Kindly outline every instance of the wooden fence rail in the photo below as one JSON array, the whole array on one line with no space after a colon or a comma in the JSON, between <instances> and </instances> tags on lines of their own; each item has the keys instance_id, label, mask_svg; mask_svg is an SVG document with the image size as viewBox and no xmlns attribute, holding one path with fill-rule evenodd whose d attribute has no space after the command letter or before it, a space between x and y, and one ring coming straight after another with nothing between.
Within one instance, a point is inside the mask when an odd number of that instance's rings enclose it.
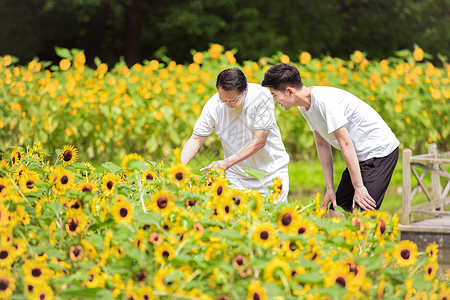
<instances>
[{"instance_id":1,"label":"wooden fence rail","mask_svg":"<svg viewBox=\"0 0 450 300\"><path fill-rule=\"evenodd\" d=\"M430 144L428 150L427 154L412 156L412 151L409 149L403 149L403 174L402 189L403 193L402 198L402 209L401 224L406 225L410 224L411 220L411 215L415 214L422 215L430 215L436 217L450 216L450 211L446 211L445 207L450 205L450 174L443 165L450 164L450 152L442 153L438 153L436 144ZM419 204L412 206L414 196L422 189L429 202ZM423 181L428 171L431 176L431 192L428 190ZM417 184L412 189L411 186L412 173L417 180ZM448 179L447 183L442 186L440 177ZM420 175L416 169L422 169Z\"/></svg>"}]
</instances>

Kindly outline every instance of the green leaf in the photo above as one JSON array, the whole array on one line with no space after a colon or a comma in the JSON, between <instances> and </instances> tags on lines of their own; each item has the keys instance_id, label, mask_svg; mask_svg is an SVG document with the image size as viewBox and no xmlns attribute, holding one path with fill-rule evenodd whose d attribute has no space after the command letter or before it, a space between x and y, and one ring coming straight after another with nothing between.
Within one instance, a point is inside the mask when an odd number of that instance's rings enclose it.
<instances>
[{"instance_id":1,"label":"green leaf","mask_svg":"<svg viewBox=\"0 0 450 300\"><path fill-rule=\"evenodd\" d=\"M235 239L240 240L244 238L244 236L237 231L236 230L226 229L222 229L224 230L220 230L210 235L212 236L226 238L231 239Z\"/></svg>"},{"instance_id":2,"label":"green leaf","mask_svg":"<svg viewBox=\"0 0 450 300\"><path fill-rule=\"evenodd\" d=\"M98 298L97 294L103 289L99 288L91 288L71 287L65 290L59 291L58 290L57 294L62 296L71 297L93 298Z\"/></svg>"},{"instance_id":3,"label":"green leaf","mask_svg":"<svg viewBox=\"0 0 450 300\"><path fill-rule=\"evenodd\" d=\"M105 162L107 163L103 163L102 166L106 169L110 171L111 173L115 175L117 172L121 170L121 167L120 167L115 164L111 162Z\"/></svg>"},{"instance_id":4,"label":"green leaf","mask_svg":"<svg viewBox=\"0 0 450 300\"><path fill-rule=\"evenodd\" d=\"M296 275L293 279L301 283L317 284L323 281L323 277L321 273L317 271L312 271L305 274L297 276Z\"/></svg>"},{"instance_id":5,"label":"green leaf","mask_svg":"<svg viewBox=\"0 0 450 300\"><path fill-rule=\"evenodd\" d=\"M264 177L265 176L265 172L261 170L259 170L248 168L250 169L244 169L245 173L261 181Z\"/></svg>"},{"instance_id":6,"label":"green leaf","mask_svg":"<svg viewBox=\"0 0 450 300\"><path fill-rule=\"evenodd\" d=\"M55 49L56 54L60 57L63 58L65 58L71 60L73 58L69 50L68 49L56 46Z\"/></svg>"},{"instance_id":7,"label":"green leaf","mask_svg":"<svg viewBox=\"0 0 450 300\"><path fill-rule=\"evenodd\" d=\"M134 212L134 217L133 215L134 220L138 223L139 226L150 224L148 225L158 225L161 223L162 217L159 213L155 212L144 212L144 211L140 209L136 209Z\"/></svg>"},{"instance_id":8,"label":"green leaf","mask_svg":"<svg viewBox=\"0 0 450 300\"><path fill-rule=\"evenodd\" d=\"M148 166L146 162L142 161L133 161L127 165L127 168L130 170L137 170L144 171L148 169Z\"/></svg>"},{"instance_id":9,"label":"green leaf","mask_svg":"<svg viewBox=\"0 0 450 300\"><path fill-rule=\"evenodd\" d=\"M184 274L178 271L174 271L176 272L173 272L165 276L164 280L166 281L164 282L171 282L182 279L183 275Z\"/></svg>"}]
</instances>

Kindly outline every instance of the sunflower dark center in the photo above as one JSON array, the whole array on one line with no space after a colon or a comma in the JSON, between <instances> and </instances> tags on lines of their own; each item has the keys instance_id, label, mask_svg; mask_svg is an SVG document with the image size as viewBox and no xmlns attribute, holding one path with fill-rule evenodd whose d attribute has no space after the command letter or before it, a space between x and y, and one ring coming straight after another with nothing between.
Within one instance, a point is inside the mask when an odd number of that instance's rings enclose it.
<instances>
[{"instance_id":1,"label":"sunflower dark center","mask_svg":"<svg viewBox=\"0 0 450 300\"><path fill-rule=\"evenodd\" d=\"M278 187L279 190L282 190L282 185L281 183Z\"/></svg>"},{"instance_id":2,"label":"sunflower dark center","mask_svg":"<svg viewBox=\"0 0 450 300\"><path fill-rule=\"evenodd\" d=\"M5 185L1 184L0 185L0 193L6 188Z\"/></svg>"},{"instance_id":3,"label":"sunflower dark center","mask_svg":"<svg viewBox=\"0 0 450 300\"><path fill-rule=\"evenodd\" d=\"M72 159L73 155L71 150L66 150L63 154L63 160L66 162L70 161Z\"/></svg>"},{"instance_id":4,"label":"sunflower dark center","mask_svg":"<svg viewBox=\"0 0 450 300\"><path fill-rule=\"evenodd\" d=\"M183 180L184 176L183 172L179 172L175 173L175 176L176 180L180 181Z\"/></svg>"},{"instance_id":5,"label":"sunflower dark center","mask_svg":"<svg viewBox=\"0 0 450 300\"><path fill-rule=\"evenodd\" d=\"M112 181L108 181L106 185L106 186L110 191L113 187L114 183Z\"/></svg>"},{"instance_id":6,"label":"sunflower dark center","mask_svg":"<svg viewBox=\"0 0 450 300\"><path fill-rule=\"evenodd\" d=\"M91 283L94 279L94 275L90 274L90 278L89 280Z\"/></svg>"},{"instance_id":7,"label":"sunflower dark center","mask_svg":"<svg viewBox=\"0 0 450 300\"><path fill-rule=\"evenodd\" d=\"M290 213L284 213L282 217L281 222L283 226L289 226L292 222L292 214Z\"/></svg>"},{"instance_id":8,"label":"sunflower dark center","mask_svg":"<svg viewBox=\"0 0 450 300\"><path fill-rule=\"evenodd\" d=\"M290 241L289 248L291 251L294 251L298 249L298 247L295 243L291 242Z\"/></svg>"},{"instance_id":9,"label":"sunflower dark center","mask_svg":"<svg viewBox=\"0 0 450 300\"><path fill-rule=\"evenodd\" d=\"M165 257L169 257L170 255L170 253L166 250L165 249L162 253L162 256Z\"/></svg>"},{"instance_id":10,"label":"sunflower dark center","mask_svg":"<svg viewBox=\"0 0 450 300\"><path fill-rule=\"evenodd\" d=\"M221 186L219 186L216 191L217 195L220 196L221 195L223 191L223 187Z\"/></svg>"},{"instance_id":11,"label":"sunflower dark center","mask_svg":"<svg viewBox=\"0 0 450 300\"><path fill-rule=\"evenodd\" d=\"M32 290L33 292L34 286L30 284L28 286L27 284L27 289L31 294Z\"/></svg>"},{"instance_id":12,"label":"sunflower dark center","mask_svg":"<svg viewBox=\"0 0 450 300\"><path fill-rule=\"evenodd\" d=\"M380 227L379 225L380 231L380 233L383 234L386 230L386 224L384 220L382 218L380 221Z\"/></svg>"},{"instance_id":13,"label":"sunflower dark center","mask_svg":"<svg viewBox=\"0 0 450 300\"><path fill-rule=\"evenodd\" d=\"M230 213L230 208L227 204L227 206L225 206L225 211L227 214Z\"/></svg>"},{"instance_id":14,"label":"sunflower dark center","mask_svg":"<svg viewBox=\"0 0 450 300\"><path fill-rule=\"evenodd\" d=\"M128 209L124 208L121 208L119 212L120 216L123 218L125 218L128 214Z\"/></svg>"},{"instance_id":15,"label":"sunflower dark center","mask_svg":"<svg viewBox=\"0 0 450 300\"><path fill-rule=\"evenodd\" d=\"M81 206L81 204L78 200L76 201L72 204L71 208L75 209L79 209Z\"/></svg>"},{"instance_id":16,"label":"sunflower dark center","mask_svg":"<svg viewBox=\"0 0 450 300\"><path fill-rule=\"evenodd\" d=\"M78 257L81 253L81 249L80 249L76 247L77 248L74 248L72 252L75 257Z\"/></svg>"},{"instance_id":17,"label":"sunflower dark center","mask_svg":"<svg viewBox=\"0 0 450 300\"><path fill-rule=\"evenodd\" d=\"M338 279L337 277L335 282L340 285L344 287L346 287L346 279L343 277L339 276Z\"/></svg>"},{"instance_id":18,"label":"sunflower dark center","mask_svg":"<svg viewBox=\"0 0 450 300\"><path fill-rule=\"evenodd\" d=\"M69 226L69 230L72 231L76 231L76 230L78 227L78 220L76 219L70 219L69 224L68 222Z\"/></svg>"},{"instance_id":19,"label":"sunflower dark center","mask_svg":"<svg viewBox=\"0 0 450 300\"><path fill-rule=\"evenodd\" d=\"M196 205L197 201L195 200L191 200L193 199L189 200L188 201L188 205L191 206L191 207Z\"/></svg>"},{"instance_id":20,"label":"sunflower dark center","mask_svg":"<svg viewBox=\"0 0 450 300\"><path fill-rule=\"evenodd\" d=\"M400 255L404 260L408 260L410 258L410 254L411 254L409 250L407 249L403 249L400 254Z\"/></svg>"},{"instance_id":21,"label":"sunflower dark center","mask_svg":"<svg viewBox=\"0 0 450 300\"><path fill-rule=\"evenodd\" d=\"M9 285L9 280L5 279L7 278L3 278L1 279L0 280L0 291L4 291L8 289Z\"/></svg>"},{"instance_id":22,"label":"sunflower dark center","mask_svg":"<svg viewBox=\"0 0 450 300\"><path fill-rule=\"evenodd\" d=\"M136 244L138 248L139 248L141 244L141 240L138 240Z\"/></svg>"},{"instance_id":23,"label":"sunflower dark center","mask_svg":"<svg viewBox=\"0 0 450 300\"><path fill-rule=\"evenodd\" d=\"M145 293L144 298L146 300L150 299L148 298L150 297L146 294Z\"/></svg>"},{"instance_id":24,"label":"sunflower dark center","mask_svg":"<svg viewBox=\"0 0 450 300\"><path fill-rule=\"evenodd\" d=\"M33 189L34 181L32 180L28 180L26 183L27 188L31 189L32 187Z\"/></svg>"},{"instance_id":25,"label":"sunflower dark center","mask_svg":"<svg viewBox=\"0 0 450 300\"><path fill-rule=\"evenodd\" d=\"M32 276L37 278L38 276L39 278L42 274L42 270L39 268L33 268L31 272Z\"/></svg>"},{"instance_id":26,"label":"sunflower dark center","mask_svg":"<svg viewBox=\"0 0 450 300\"><path fill-rule=\"evenodd\" d=\"M168 198L165 196L160 196L159 198L158 196L157 202L157 206L161 209L163 209L167 207L168 203Z\"/></svg>"},{"instance_id":27,"label":"sunflower dark center","mask_svg":"<svg viewBox=\"0 0 450 300\"><path fill-rule=\"evenodd\" d=\"M306 228L304 227L300 227L298 230L298 234L302 234L306 232Z\"/></svg>"},{"instance_id":28,"label":"sunflower dark center","mask_svg":"<svg viewBox=\"0 0 450 300\"><path fill-rule=\"evenodd\" d=\"M146 279L147 277L147 271L143 269L142 269L138 271L137 275L138 281L142 281Z\"/></svg>"},{"instance_id":29,"label":"sunflower dark center","mask_svg":"<svg viewBox=\"0 0 450 300\"><path fill-rule=\"evenodd\" d=\"M261 297L258 292L254 292L253 295L253 300L260 300L261 298Z\"/></svg>"},{"instance_id":30,"label":"sunflower dark center","mask_svg":"<svg viewBox=\"0 0 450 300\"><path fill-rule=\"evenodd\" d=\"M92 192L92 186L88 185L84 185L86 186L83 186L82 191L83 192Z\"/></svg>"},{"instance_id":31,"label":"sunflower dark center","mask_svg":"<svg viewBox=\"0 0 450 300\"><path fill-rule=\"evenodd\" d=\"M234 197L232 198L235 204L238 205L240 204L241 200L239 197Z\"/></svg>"},{"instance_id":32,"label":"sunflower dark center","mask_svg":"<svg viewBox=\"0 0 450 300\"><path fill-rule=\"evenodd\" d=\"M67 184L69 180L69 179L67 175L63 175L61 178L60 182L63 184Z\"/></svg>"},{"instance_id":33,"label":"sunflower dark center","mask_svg":"<svg viewBox=\"0 0 450 300\"><path fill-rule=\"evenodd\" d=\"M267 240L269 237L269 233L266 231L262 231L260 234L260 238L263 240Z\"/></svg>"},{"instance_id":34,"label":"sunflower dark center","mask_svg":"<svg viewBox=\"0 0 450 300\"><path fill-rule=\"evenodd\" d=\"M149 172L146 176L146 179L149 180L154 180L154 178L152 174L150 173Z\"/></svg>"},{"instance_id":35,"label":"sunflower dark center","mask_svg":"<svg viewBox=\"0 0 450 300\"><path fill-rule=\"evenodd\" d=\"M348 263L349 271L355 274L355 277L358 273L358 268L356 264L352 263Z\"/></svg>"},{"instance_id":36,"label":"sunflower dark center","mask_svg":"<svg viewBox=\"0 0 450 300\"><path fill-rule=\"evenodd\" d=\"M5 259L9 256L9 252L5 250L1 250L3 251L0 251L0 259Z\"/></svg>"},{"instance_id":37,"label":"sunflower dark center","mask_svg":"<svg viewBox=\"0 0 450 300\"><path fill-rule=\"evenodd\" d=\"M46 298L46 294L44 293L40 293L39 295L39 299L41 300L45 300Z\"/></svg>"},{"instance_id":38,"label":"sunflower dark center","mask_svg":"<svg viewBox=\"0 0 450 300\"><path fill-rule=\"evenodd\" d=\"M428 275L430 275L432 273L433 269L432 267L429 267L427 270Z\"/></svg>"},{"instance_id":39,"label":"sunflower dark center","mask_svg":"<svg viewBox=\"0 0 450 300\"><path fill-rule=\"evenodd\" d=\"M236 263L239 265L243 265L244 264L244 260L242 258L238 258L237 260L236 258Z\"/></svg>"}]
</instances>

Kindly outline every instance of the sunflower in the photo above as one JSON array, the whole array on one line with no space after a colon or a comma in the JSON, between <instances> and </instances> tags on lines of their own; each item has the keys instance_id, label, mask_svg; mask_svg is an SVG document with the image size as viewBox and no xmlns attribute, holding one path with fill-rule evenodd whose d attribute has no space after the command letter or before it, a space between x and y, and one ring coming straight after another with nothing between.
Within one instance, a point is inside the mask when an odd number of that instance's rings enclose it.
<instances>
[{"instance_id":1,"label":"sunflower","mask_svg":"<svg viewBox=\"0 0 450 300\"><path fill-rule=\"evenodd\" d=\"M164 242L155 249L154 255L157 262L162 265L166 264L166 261L169 261L173 259L175 255L175 249L170 245L166 242Z\"/></svg>"},{"instance_id":2,"label":"sunflower","mask_svg":"<svg viewBox=\"0 0 450 300\"><path fill-rule=\"evenodd\" d=\"M43 285L36 285L34 288L34 290L31 297L32 300L36 299L39 300L50 300L54 299L54 293L52 289L49 285L45 284Z\"/></svg>"},{"instance_id":3,"label":"sunflower","mask_svg":"<svg viewBox=\"0 0 450 300\"><path fill-rule=\"evenodd\" d=\"M189 181L190 177L192 174L190 168L186 164L182 163L176 163L168 168L168 174L167 176L170 182L174 184L179 187L184 185Z\"/></svg>"},{"instance_id":4,"label":"sunflower","mask_svg":"<svg viewBox=\"0 0 450 300\"><path fill-rule=\"evenodd\" d=\"M89 162L81 162L81 166L82 164L84 167L82 170L81 168L77 168L77 173L83 176L84 176L88 177L93 175L95 172L95 167ZM88 171L84 170L83 169L88 169Z\"/></svg>"},{"instance_id":5,"label":"sunflower","mask_svg":"<svg viewBox=\"0 0 450 300\"><path fill-rule=\"evenodd\" d=\"M83 240L81 240L81 244L84 248L84 253L88 256L90 260L94 260L98 255L96 249L92 244L87 241Z\"/></svg>"},{"instance_id":6,"label":"sunflower","mask_svg":"<svg viewBox=\"0 0 450 300\"><path fill-rule=\"evenodd\" d=\"M101 267L95 267L88 272L89 277L90 278L84 281L85 285L89 288L94 288L98 287L103 288L105 285L105 276L102 272L100 268Z\"/></svg>"},{"instance_id":7,"label":"sunflower","mask_svg":"<svg viewBox=\"0 0 450 300\"><path fill-rule=\"evenodd\" d=\"M428 245L426 249L426 252L430 261L436 261L438 257L437 254L439 250L439 246L434 242L433 243Z\"/></svg>"},{"instance_id":8,"label":"sunflower","mask_svg":"<svg viewBox=\"0 0 450 300\"><path fill-rule=\"evenodd\" d=\"M311 260L317 263L318 262L321 260L322 254L321 247L320 245L316 243L314 239L310 239L308 242L308 244L306 246L307 251L305 255L304 256L305 259Z\"/></svg>"},{"instance_id":9,"label":"sunflower","mask_svg":"<svg viewBox=\"0 0 450 300\"><path fill-rule=\"evenodd\" d=\"M159 213L163 215L166 215L173 211L173 210L176 206L174 200L175 202L175 200L171 191L166 190L160 190L151 196L151 210Z\"/></svg>"},{"instance_id":10,"label":"sunflower","mask_svg":"<svg viewBox=\"0 0 450 300\"><path fill-rule=\"evenodd\" d=\"M153 293L153 289L149 286L140 286L137 292L138 296L138 300L154 300L155 298L154 294Z\"/></svg>"},{"instance_id":11,"label":"sunflower","mask_svg":"<svg viewBox=\"0 0 450 300\"><path fill-rule=\"evenodd\" d=\"M295 225L298 218L298 214L297 210L295 206L286 206L280 211L279 216L277 221L278 229L281 232L286 233L290 232Z\"/></svg>"},{"instance_id":12,"label":"sunflower","mask_svg":"<svg viewBox=\"0 0 450 300\"><path fill-rule=\"evenodd\" d=\"M278 243L278 239L276 231L276 230L272 224L268 222L263 222L255 226L252 236L252 240L262 247L266 249L271 247Z\"/></svg>"},{"instance_id":13,"label":"sunflower","mask_svg":"<svg viewBox=\"0 0 450 300\"><path fill-rule=\"evenodd\" d=\"M26 282L30 282L42 284L46 283L49 278L51 277L52 273L52 271L46 266L46 262L42 261L34 260L27 259L29 260L26 260L22 267L24 271L25 280Z\"/></svg>"},{"instance_id":14,"label":"sunflower","mask_svg":"<svg viewBox=\"0 0 450 300\"><path fill-rule=\"evenodd\" d=\"M67 233L72 236L76 236L84 230L86 226L87 220L86 221L87 217L84 214L82 210L70 209L66 211L66 215L68 218L66 222L65 227Z\"/></svg>"},{"instance_id":15,"label":"sunflower","mask_svg":"<svg viewBox=\"0 0 450 300\"><path fill-rule=\"evenodd\" d=\"M426 281L430 281L434 279L435 279L436 274L439 267L438 262L436 261L430 261L429 263L425 265L424 269L425 275L424 273L424 278Z\"/></svg>"},{"instance_id":16,"label":"sunflower","mask_svg":"<svg viewBox=\"0 0 450 300\"><path fill-rule=\"evenodd\" d=\"M126 174L131 174L131 171L130 164L137 161L144 161L143 157L138 154L134 153L124 155L121 161L121 166L123 170L124 170Z\"/></svg>"},{"instance_id":17,"label":"sunflower","mask_svg":"<svg viewBox=\"0 0 450 300\"><path fill-rule=\"evenodd\" d=\"M11 190L11 187L9 181L5 178L0 178L0 198L2 198L9 194Z\"/></svg>"},{"instance_id":18,"label":"sunflower","mask_svg":"<svg viewBox=\"0 0 450 300\"><path fill-rule=\"evenodd\" d=\"M277 196L281 195L282 189L282 179L280 177L276 177L273 181L272 187L274 191Z\"/></svg>"},{"instance_id":19,"label":"sunflower","mask_svg":"<svg viewBox=\"0 0 450 300\"><path fill-rule=\"evenodd\" d=\"M247 290L248 291L246 300L267 300L266 292L263 286L261 281L257 280L258 281L253 281L248 285Z\"/></svg>"},{"instance_id":20,"label":"sunflower","mask_svg":"<svg viewBox=\"0 0 450 300\"><path fill-rule=\"evenodd\" d=\"M23 157L23 152L22 148L17 148L13 150L10 155L11 165L12 166L16 165Z\"/></svg>"},{"instance_id":21,"label":"sunflower","mask_svg":"<svg viewBox=\"0 0 450 300\"><path fill-rule=\"evenodd\" d=\"M81 245L73 245L72 247L71 245L69 252L69 256L71 261L79 261L83 258L84 254L83 249Z\"/></svg>"},{"instance_id":22,"label":"sunflower","mask_svg":"<svg viewBox=\"0 0 450 300\"><path fill-rule=\"evenodd\" d=\"M93 194L97 192L98 188L97 187L97 183L93 181L85 182L86 181L81 181L77 184L76 189L76 190L81 192L84 193L89 193Z\"/></svg>"},{"instance_id":23,"label":"sunflower","mask_svg":"<svg viewBox=\"0 0 450 300\"><path fill-rule=\"evenodd\" d=\"M233 217L233 203L231 198L221 198L217 198L216 205L216 209L215 211L217 215L214 218L223 222L227 222L231 220Z\"/></svg>"},{"instance_id":24,"label":"sunflower","mask_svg":"<svg viewBox=\"0 0 450 300\"><path fill-rule=\"evenodd\" d=\"M69 170L65 169L62 167L57 167L54 171L56 175L57 176L53 179L54 185L52 188L57 194L62 195L73 186L75 178L74 174Z\"/></svg>"},{"instance_id":25,"label":"sunflower","mask_svg":"<svg viewBox=\"0 0 450 300\"><path fill-rule=\"evenodd\" d=\"M157 180L156 172L150 169L146 169L148 170L145 170L141 178L143 185L147 186L151 186L151 183Z\"/></svg>"},{"instance_id":26,"label":"sunflower","mask_svg":"<svg viewBox=\"0 0 450 300\"><path fill-rule=\"evenodd\" d=\"M219 178L213 182L211 186L211 195L216 198L216 197L220 197L226 192L228 188L228 184L225 178Z\"/></svg>"},{"instance_id":27,"label":"sunflower","mask_svg":"<svg viewBox=\"0 0 450 300\"><path fill-rule=\"evenodd\" d=\"M230 198L231 198L234 203L236 211L238 214L242 214L246 212L247 208L248 196L241 190L232 188L228 188L225 197Z\"/></svg>"},{"instance_id":28,"label":"sunflower","mask_svg":"<svg viewBox=\"0 0 450 300\"><path fill-rule=\"evenodd\" d=\"M415 264L416 263L418 254L417 249L417 245L414 243L408 240L403 240L398 243L394 248L393 252L393 256L396 260L397 264L403 267L407 267Z\"/></svg>"},{"instance_id":29,"label":"sunflower","mask_svg":"<svg viewBox=\"0 0 450 300\"><path fill-rule=\"evenodd\" d=\"M165 279L170 274L174 273L175 269L172 267L162 267L156 271L156 273L154 277L154 285L155 289L159 291L168 293L172 293L177 290L180 284L179 280L175 280L171 281Z\"/></svg>"},{"instance_id":30,"label":"sunflower","mask_svg":"<svg viewBox=\"0 0 450 300\"><path fill-rule=\"evenodd\" d=\"M235 269L239 270L247 267L248 261L247 257L241 254L237 254L237 255L233 257L232 261L232 265Z\"/></svg>"},{"instance_id":31,"label":"sunflower","mask_svg":"<svg viewBox=\"0 0 450 300\"><path fill-rule=\"evenodd\" d=\"M141 229L140 228L134 238L133 245L134 247L143 251L145 251L146 247L145 243L146 233L144 230Z\"/></svg>"},{"instance_id":32,"label":"sunflower","mask_svg":"<svg viewBox=\"0 0 450 300\"><path fill-rule=\"evenodd\" d=\"M324 287L331 287L335 285L339 285L346 289L350 291L353 291L354 289L352 281L355 275L348 270L350 269L341 263L339 261L334 267L329 270L329 272L324 274Z\"/></svg>"},{"instance_id":33,"label":"sunflower","mask_svg":"<svg viewBox=\"0 0 450 300\"><path fill-rule=\"evenodd\" d=\"M8 271L6 269L0 268L0 299L9 299L12 294L15 290L15 279L13 275Z\"/></svg>"},{"instance_id":34,"label":"sunflower","mask_svg":"<svg viewBox=\"0 0 450 300\"><path fill-rule=\"evenodd\" d=\"M0 226L10 225L10 220L11 214L8 210L1 201L0 203ZM3 241L3 236L2 239Z\"/></svg>"},{"instance_id":35,"label":"sunflower","mask_svg":"<svg viewBox=\"0 0 450 300\"><path fill-rule=\"evenodd\" d=\"M152 243L154 245L160 245L162 243L163 239L162 235L160 233L156 232L152 232L150 235L149 239L150 243Z\"/></svg>"},{"instance_id":36,"label":"sunflower","mask_svg":"<svg viewBox=\"0 0 450 300\"><path fill-rule=\"evenodd\" d=\"M14 262L17 256L15 249L12 245L6 244L4 245L0 245L0 267L9 268Z\"/></svg>"},{"instance_id":37,"label":"sunflower","mask_svg":"<svg viewBox=\"0 0 450 300\"><path fill-rule=\"evenodd\" d=\"M72 145L67 145L63 147L63 148L59 158L63 165L69 165L73 164L76 160L78 156L78 150Z\"/></svg>"},{"instance_id":38,"label":"sunflower","mask_svg":"<svg viewBox=\"0 0 450 300\"><path fill-rule=\"evenodd\" d=\"M289 240L285 240L287 241L282 242L281 247L282 250L287 259L293 260L297 258L300 253L300 252L302 249L303 248L299 241Z\"/></svg>"},{"instance_id":39,"label":"sunflower","mask_svg":"<svg viewBox=\"0 0 450 300\"><path fill-rule=\"evenodd\" d=\"M111 196L114 192L115 188L115 184L120 181L119 180L114 174L110 173L109 173L102 177L102 186L101 186L105 196Z\"/></svg>"},{"instance_id":40,"label":"sunflower","mask_svg":"<svg viewBox=\"0 0 450 300\"><path fill-rule=\"evenodd\" d=\"M314 223L303 218L299 217L295 223L291 227L291 234L296 235L302 235L307 237L315 235L318 231L317 227Z\"/></svg>"},{"instance_id":41,"label":"sunflower","mask_svg":"<svg viewBox=\"0 0 450 300\"><path fill-rule=\"evenodd\" d=\"M263 272L265 281L269 283L275 283L282 284L284 280L285 282L289 281L291 278L292 271L290 267L288 262L277 257L275 257L266 265Z\"/></svg>"},{"instance_id":42,"label":"sunflower","mask_svg":"<svg viewBox=\"0 0 450 300\"><path fill-rule=\"evenodd\" d=\"M193 224L192 229L193 236L198 240L199 239L203 236L205 230L203 226L199 223L198 222Z\"/></svg>"},{"instance_id":43,"label":"sunflower","mask_svg":"<svg viewBox=\"0 0 450 300\"><path fill-rule=\"evenodd\" d=\"M35 185L39 183L39 174L33 171L27 170L23 172L19 182L20 182L20 190L24 193L38 192L38 187Z\"/></svg>"},{"instance_id":44,"label":"sunflower","mask_svg":"<svg viewBox=\"0 0 450 300\"><path fill-rule=\"evenodd\" d=\"M116 224L130 224L133 218L133 207L129 202L125 201L120 201L112 206L111 209L111 214L113 217Z\"/></svg>"}]
</instances>

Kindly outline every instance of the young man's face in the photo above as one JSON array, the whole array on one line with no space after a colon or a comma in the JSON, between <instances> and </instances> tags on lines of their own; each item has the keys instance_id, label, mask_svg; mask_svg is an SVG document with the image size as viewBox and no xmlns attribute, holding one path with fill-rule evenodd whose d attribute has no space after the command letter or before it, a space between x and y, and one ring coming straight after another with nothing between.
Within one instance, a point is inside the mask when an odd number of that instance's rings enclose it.
<instances>
[{"instance_id":1,"label":"young man's face","mask_svg":"<svg viewBox=\"0 0 450 300\"><path fill-rule=\"evenodd\" d=\"M292 96L286 88L284 91L277 90L273 88L270 87L269 89L273 97L274 102L279 103L281 107L282 107L286 110L289 110L293 105L292 106L291 96Z\"/></svg>"},{"instance_id":2,"label":"young man's face","mask_svg":"<svg viewBox=\"0 0 450 300\"><path fill-rule=\"evenodd\" d=\"M219 97L219 101L223 103L229 108L234 108L239 106L243 103L245 98L247 94L247 90L248 88L242 93L241 93L237 90L226 90L219 86L218 91Z\"/></svg>"}]
</instances>

